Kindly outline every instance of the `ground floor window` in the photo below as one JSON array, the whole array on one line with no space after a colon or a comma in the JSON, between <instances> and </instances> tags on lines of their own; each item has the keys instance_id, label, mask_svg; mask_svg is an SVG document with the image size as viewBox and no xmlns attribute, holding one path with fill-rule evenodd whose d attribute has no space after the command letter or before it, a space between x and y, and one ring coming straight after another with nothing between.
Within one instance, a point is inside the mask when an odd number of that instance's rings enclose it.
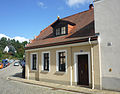
<instances>
[{"instance_id":1,"label":"ground floor window","mask_svg":"<svg viewBox=\"0 0 120 94\"><path fill-rule=\"evenodd\" d=\"M33 70L37 70L37 55L38 54L34 53L32 54L31 55L31 69Z\"/></svg>"},{"instance_id":2,"label":"ground floor window","mask_svg":"<svg viewBox=\"0 0 120 94\"><path fill-rule=\"evenodd\" d=\"M65 72L66 70L67 59L66 58L66 51L58 51L57 54L57 58L56 56L57 60L57 68L58 66L57 70L60 71Z\"/></svg>"},{"instance_id":3,"label":"ground floor window","mask_svg":"<svg viewBox=\"0 0 120 94\"><path fill-rule=\"evenodd\" d=\"M48 52L43 52L42 55L42 69L46 71L49 71L50 61L50 53Z\"/></svg>"}]
</instances>

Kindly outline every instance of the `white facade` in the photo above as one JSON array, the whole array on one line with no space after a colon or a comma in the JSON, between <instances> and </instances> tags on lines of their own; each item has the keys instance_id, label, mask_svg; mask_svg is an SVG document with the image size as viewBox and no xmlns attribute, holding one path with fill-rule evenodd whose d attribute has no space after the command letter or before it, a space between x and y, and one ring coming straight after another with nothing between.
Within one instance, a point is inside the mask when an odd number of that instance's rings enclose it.
<instances>
[{"instance_id":1,"label":"white facade","mask_svg":"<svg viewBox=\"0 0 120 94\"><path fill-rule=\"evenodd\" d=\"M120 41L119 43L120 39L120 0L96 0L96 2L94 2L94 6L95 20L95 31L96 33L100 33L100 41L101 59L101 67L102 87L103 89L107 89L116 90L120 91Z\"/></svg>"},{"instance_id":2,"label":"white facade","mask_svg":"<svg viewBox=\"0 0 120 94\"><path fill-rule=\"evenodd\" d=\"M4 50L3 51L3 52L7 52L8 54L9 48L7 45Z\"/></svg>"}]
</instances>

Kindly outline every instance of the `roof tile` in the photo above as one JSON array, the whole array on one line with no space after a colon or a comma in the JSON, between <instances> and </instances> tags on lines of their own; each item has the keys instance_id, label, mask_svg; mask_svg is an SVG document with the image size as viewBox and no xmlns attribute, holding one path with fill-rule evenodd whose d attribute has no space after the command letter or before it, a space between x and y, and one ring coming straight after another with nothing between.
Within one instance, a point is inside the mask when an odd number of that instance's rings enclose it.
<instances>
[{"instance_id":1,"label":"roof tile","mask_svg":"<svg viewBox=\"0 0 120 94\"><path fill-rule=\"evenodd\" d=\"M93 36L95 35L94 28L94 11L92 10L89 10L79 13L63 18L61 19L64 20L69 21L76 24L74 27L75 28L70 29L72 30L68 32L71 32L67 35L56 37L54 37L53 32L53 28L51 26L53 23L46 28L40 32L41 33L37 36L38 37L31 42L31 43L26 46L26 48L29 48L33 46L43 45L48 44L60 42L71 41L82 37Z\"/></svg>"}]
</instances>

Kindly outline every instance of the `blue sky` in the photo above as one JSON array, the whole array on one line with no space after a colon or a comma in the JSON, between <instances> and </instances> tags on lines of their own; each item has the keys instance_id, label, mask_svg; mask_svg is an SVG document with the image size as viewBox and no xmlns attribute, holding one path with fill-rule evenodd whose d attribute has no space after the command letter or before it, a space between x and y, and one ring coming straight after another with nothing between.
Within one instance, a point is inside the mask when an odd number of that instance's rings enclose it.
<instances>
[{"instance_id":1,"label":"blue sky","mask_svg":"<svg viewBox=\"0 0 120 94\"><path fill-rule=\"evenodd\" d=\"M24 37L28 39L33 39L34 37L35 36L39 34L42 29L43 29L56 20L58 15L62 18L82 11L87 10L91 0L0 0L0 34L3 34L8 36L12 38L16 36Z\"/></svg>"}]
</instances>

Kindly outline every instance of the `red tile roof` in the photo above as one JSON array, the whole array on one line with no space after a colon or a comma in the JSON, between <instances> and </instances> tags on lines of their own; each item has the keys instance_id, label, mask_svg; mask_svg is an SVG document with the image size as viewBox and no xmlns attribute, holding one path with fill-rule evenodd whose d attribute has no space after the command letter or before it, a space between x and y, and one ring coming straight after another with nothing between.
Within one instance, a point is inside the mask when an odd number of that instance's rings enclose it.
<instances>
[{"instance_id":1,"label":"red tile roof","mask_svg":"<svg viewBox=\"0 0 120 94\"><path fill-rule=\"evenodd\" d=\"M63 44L67 42L71 42L75 40L80 40L81 38L88 37L94 37L95 34L94 29L94 13L93 9L91 10L89 10L79 13L63 18L62 19L62 20L69 21L76 24L75 25L72 29L69 30L71 30L69 34L67 35L56 37L54 37L53 32L53 28L51 26L52 24L48 26L48 27L41 31L39 35L29 44L26 47L26 49L31 49L35 48L46 47L45 45L54 46L53 44L63 43L62 45L65 45Z\"/></svg>"}]
</instances>

